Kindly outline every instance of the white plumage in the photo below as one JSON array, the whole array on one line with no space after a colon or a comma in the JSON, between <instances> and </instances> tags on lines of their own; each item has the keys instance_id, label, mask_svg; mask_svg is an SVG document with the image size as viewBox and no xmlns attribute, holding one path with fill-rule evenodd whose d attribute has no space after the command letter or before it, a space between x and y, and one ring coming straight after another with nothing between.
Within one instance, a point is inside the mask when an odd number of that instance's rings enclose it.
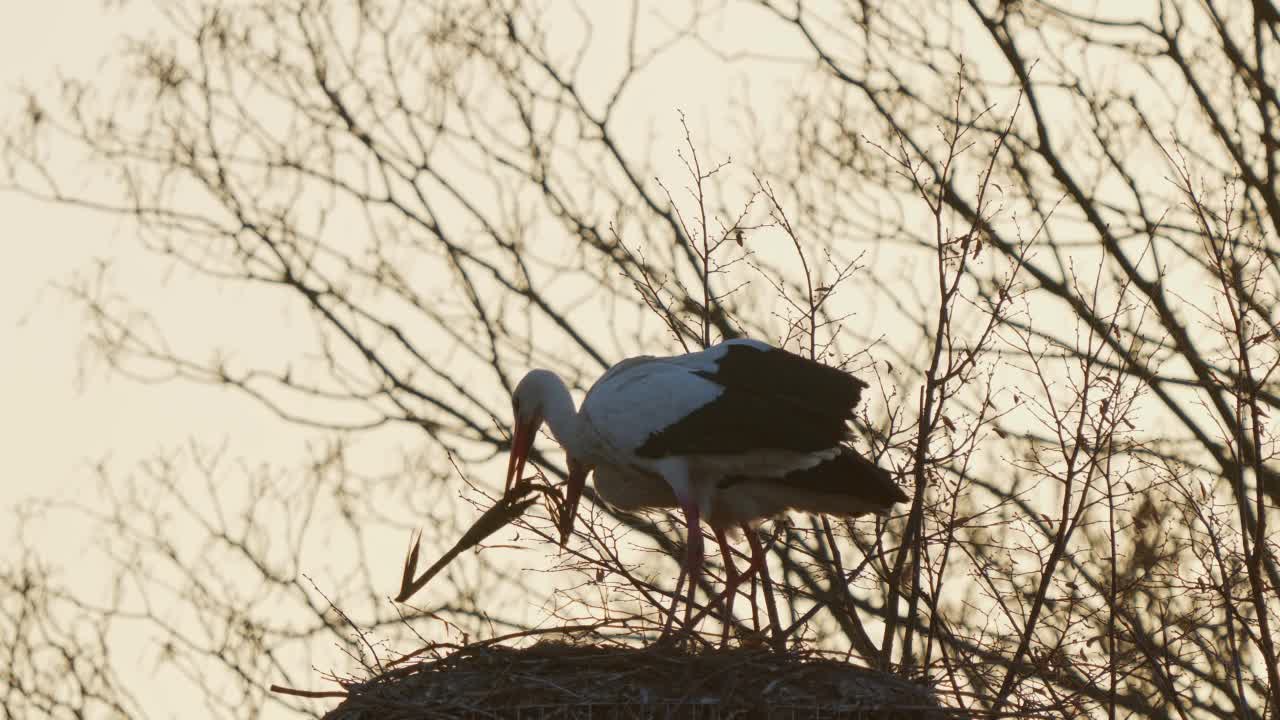
<instances>
[{"instance_id":1,"label":"white plumage","mask_svg":"<svg viewBox=\"0 0 1280 720\"><path fill-rule=\"evenodd\" d=\"M721 398L727 388L711 379L728 349L737 346L764 352L774 351L773 347L755 340L732 340L703 351L672 357L644 356L625 360L612 367L589 390L579 410L580 446L573 454L588 466L612 465L660 476L673 472L687 474L690 490L704 518L710 514L715 497L714 484L723 477L748 473L758 477L773 477L814 466L839 452L835 447L806 452L766 447L743 447L734 453L687 453L677 459L685 468L676 467L673 456L644 457L635 454L652 436Z\"/></svg>"}]
</instances>

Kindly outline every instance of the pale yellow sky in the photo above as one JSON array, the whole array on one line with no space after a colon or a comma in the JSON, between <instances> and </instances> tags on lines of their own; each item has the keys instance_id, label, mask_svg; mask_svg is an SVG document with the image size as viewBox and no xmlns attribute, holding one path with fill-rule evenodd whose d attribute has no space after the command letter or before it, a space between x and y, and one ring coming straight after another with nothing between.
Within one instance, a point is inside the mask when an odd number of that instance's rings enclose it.
<instances>
[{"instance_id":1,"label":"pale yellow sky","mask_svg":"<svg viewBox=\"0 0 1280 720\"><path fill-rule=\"evenodd\" d=\"M248 289L222 287L173 269L146 253L124 225L100 214L55 206L0 191L0 216L3 220L4 261L0 261L0 487L0 533L10 542L10 509L32 498L91 501L98 489L90 464L106 458L117 473L129 472L136 462L195 440L210 445L226 444L229 457L250 463L296 464L309 434L273 416L257 402L221 390L178 383L149 386L111 375L84 351L85 317L58 287L93 269L99 259L115 260L112 283L141 306L169 313L167 327L187 350L224 344L251 354L253 337L278 344L305 319L286 310L262 312L261 298ZM137 32L157 19L151 2L132 2L125 9L106 12L93 0L57 0L45 3L7 3L0 7L0 119L19 109L18 88L51 84L58 69L74 77L92 78L102 59L119 48L125 31ZM135 688L147 688L141 700L154 717L190 717L191 688L185 679L158 665L153 632L145 630L114 648L123 678ZM101 562L83 563L83 558L100 558L89 527L59 525L34 528L43 558L91 598L106 586ZM320 661L344 668L346 659L334 648L334 658ZM400 552L404 537L386 539ZM176 317L174 298L181 297L181 317Z\"/></svg>"},{"instance_id":2,"label":"pale yellow sky","mask_svg":"<svg viewBox=\"0 0 1280 720\"><path fill-rule=\"evenodd\" d=\"M249 401L198 388L150 388L107 376L100 365L88 364L82 381L84 322L79 310L55 287L92 268L96 259L121 258L123 281L141 297L163 298L168 287L185 279L146 271L165 269L147 261L136 240L102 215L40 203L12 193L0 193L0 217L4 218L5 261L0 264L0 404L7 410L0 414L0 508L26 497L62 492L79 493L88 477L87 462L108 456L127 462L195 436L218 440L225 437L247 456L271 455L266 438L279 443L282 424ZM104 13L101 3L84 0L58 0L38 3L6 3L0 13L0 117L15 110L16 88L52 83L59 69L72 76L92 77L101 60L120 46L124 31L145 28L157 18L153 3L137 2ZM216 302L235 304L244 297L223 293ZM234 412L235 424L224 422Z\"/></svg>"},{"instance_id":3,"label":"pale yellow sky","mask_svg":"<svg viewBox=\"0 0 1280 720\"><path fill-rule=\"evenodd\" d=\"M221 346L252 354L254 337L278 349L283 344L279 334L302 319L282 308L265 315L251 291L216 284L173 269L142 250L127 228L108 216L38 202L12 193L0 193L0 214L5 220L8 261L0 265L0 401L8 410L0 420L0 506L55 491L80 493L89 462L108 456L123 466L194 437L211 442L227 441L235 456L292 461L304 433L282 422L253 401L226 392L177 384L149 387L110 375L82 351L85 324L79 310L55 286L92 270L97 259L113 259L113 285L128 290L129 299L150 310L174 312L164 330L185 349ZM150 25L161 25L155 3L139 1L105 12L100 1L56 0L48 3L6 4L0 18L0 118L18 108L17 88L50 84L58 69L75 78L93 77L105 57L122 47L124 34L144 32ZM624 114L615 124L620 133L653 133L654 148L671 147L671 153L655 153L660 172L677 191L683 184L683 171L674 152L680 140L675 110L685 109L695 135L713 139L722 134L715 124L728 121L728 99L742 87L731 79L742 74L695 48L663 56L630 90L632 97L662 99L645 114ZM795 68L773 66L751 73L753 93L771 93ZM767 125L778 110L774 102L756 108ZM181 298L182 314L172 311L175 297ZM114 80L109 73L98 73L105 83ZM749 42L731 35L725 43Z\"/></svg>"},{"instance_id":4,"label":"pale yellow sky","mask_svg":"<svg viewBox=\"0 0 1280 720\"><path fill-rule=\"evenodd\" d=\"M7 410L0 415L0 433L4 446L0 454L0 506L8 506L22 497L46 493L74 478L85 457L99 454L115 444L117 423L103 422L130 394L122 388L95 382L80 391L74 386L81 330L77 313L50 285L64 281L91 256L94 246L106 250L95 231L101 220L90 215L46 205L9 193L0 193L0 217L4 217L5 261L0 264L0 401ZM0 10L0 114L7 116L15 110L16 88L52 82L55 65L77 74L88 71L120 35L119 17L102 13L98 3L68 0L43 3L10 3Z\"/></svg>"},{"instance_id":5,"label":"pale yellow sky","mask_svg":"<svg viewBox=\"0 0 1280 720\"><path fill-rule=\"evenodd\" d=\"M232 456L287 464L297 460L307 433L272 416L256 402L228 391L174 383L151 387L110 375L94 362L82 373L84 322L79 310L54 287L92 269L95 259L115 259L113 280L137 304L171 314L166 328L189 355L198 356L201 346L229 346L252 355L254 342L287 349L287 334L304 322L299 313L263 305L253 290L223 287L170 268L141 249L127 228L102 215L43 204L12 194L0 193L6 254L0 264L0 407L0 511L27 497L82 497L92 479L87 464L104 456L124 466L195 438L214 445L225 441ZM97 0L56 0L40 3L8 3L0 11L0 119L13 112L16 87L50 82L57 67L74 76L91 77L101 59L119 46L123 31L144 28L156 18L153 3L135 0L121 10L103 11ZM657 97L651 112L673 120L676 107L687 110L695 134L714 134L715 122L725 122L728 98L740 89L727 80L736 73L702 55L672 55L634 91L638 97ZM766 102L788 70L775 68L752 76L753 97L766 121L777 109ZM665 155L668 165L658 169L675 188L684 183L674 152ZM84 540L61 543L52 561L65 562L83 550ZM654 146L676 148L679 127L668 121ZM646 132L653 117L625 118L627 132ZM403 549L403 538L390 538L392 555ZM182 297L181 318L170 300Z\"/></svg>"},{"instance_id":6,"label":"pale yellow sky","mask_svg":"<svg viewBox=\"0 0 1280 720\"><path fill-rule=\"evenodd\" d=\"M313 434L276 418L257 402L224 390L177 383L149 386L111 375L83 349L86 325L80 309L56 287L92 270L99 259L112 259L112 285L126 291L131 302L166 316L165 335L188 356L201 357L201 348L227 347L243 357L259 351L272 362L290 347L287 333L306 331L305 313L291 312L276 296L265 306L259 290L213 283L172 267L143 250L126 225L101 214L55 206L0 191L0 217L4 218L5 261L0 262L0 407L0 513L29 497L92 500L97 489L89 464L106 458L118 472L128 472L136 462L195 440L210 445L226 444L230 458L290 466L306 456L301 447ZM122 10L105 11L93 0L58 0L49 3L7 4L0 11L0 119L20 108L19 87L50 84L57 69L79 78L93 77L103 59L119 48L124 32L137 32L156 21L154 3L137 0ZM695 57L672 55L632 90L638 98L661 97L646 112L619 119L624 133L655 133L655 147L672 149L657 156L668 165L658 170L677 191L685 181L674 151L680 139L675 109L685 109L695 135L716 135L715 122L724 122L729 96L740 88L728 81L734 71L694 50ZM78 588L102 587L101 568L85 567L84 557L98 557L85 527L42 527L37 530L58 539L42 545L44 558L74 577ZM182 680L148 684L147 706L168 717L182 708ZM136 637L116 655L139 673L157 666L148 637ZM371 537L393 557L403 550L405 538L391 532L372 532ZM334 658L313 658L319 667L344 667L349 660L330 647ZM758 87L776 86L785 69L752 77ZM779 109L772 105L760 108L765 118ZM531 598L530 609L536 612L540 599ZM389 566L388 589L397 568ZM386 432L375 442L388 443Z\"/></svg>"}]
</instances>

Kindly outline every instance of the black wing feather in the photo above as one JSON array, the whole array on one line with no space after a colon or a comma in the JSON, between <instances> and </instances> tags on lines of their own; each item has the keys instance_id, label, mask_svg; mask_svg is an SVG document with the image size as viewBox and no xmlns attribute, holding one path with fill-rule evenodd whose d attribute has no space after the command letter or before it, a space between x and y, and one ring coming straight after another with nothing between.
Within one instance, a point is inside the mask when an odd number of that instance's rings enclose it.
<instances>
[{"instance_id":1,"label":"black wing feather","mask_svg":"<svg viewBox=\"0 0 1280 720\"><path fill-rule=\"evenodd\" d=\"M866 383L842 371L780 349L763 350L750 345L729 345L714 372L699 373L704 377L722 386L724 391L718 398L650 437L635 452L642 457L657 457L690 454L731 454L753 449L764 449L813 452L835 447L848 437L848 423Z\"/></svg>"}]
</instances>

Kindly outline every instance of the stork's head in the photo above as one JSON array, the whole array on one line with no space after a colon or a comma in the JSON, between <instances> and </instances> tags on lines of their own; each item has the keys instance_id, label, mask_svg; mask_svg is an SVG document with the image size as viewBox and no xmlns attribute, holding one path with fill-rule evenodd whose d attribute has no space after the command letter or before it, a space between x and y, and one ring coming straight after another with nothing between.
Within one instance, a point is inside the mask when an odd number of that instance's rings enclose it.
<instances>
[{"instance_id":1,"label":"stork's head","mask_svg":"<svg viewBox=\"0 0 1280 720\"><path fill-rule=\"evenodd\" d=\"M506 481L506 492L522 477L524 465L538 431L547 418L552 432L565 448L569 473L564 502L561 507L559 523L562 545L571 534L577 507L590 469L576 453L580 451L578 421L569 392L558 376L548 370L531 370L517 385L512 396L514 428Z\"/></svg>"},{"instance_id":2,"label":"stork's head","mask_svg":"<svg viewBox=\"0 0 1280 720\"><path fill-rule=\"evenodd\" d=\"M512 443L505 485L507 491L521 478L526 460L538 431L544 420L544 406L547 393L544 388L547 381L544 375L550 375L549 371L541 370L529 371L516 387L512 395L513 431Z\"/></svg>"}]
</instances>

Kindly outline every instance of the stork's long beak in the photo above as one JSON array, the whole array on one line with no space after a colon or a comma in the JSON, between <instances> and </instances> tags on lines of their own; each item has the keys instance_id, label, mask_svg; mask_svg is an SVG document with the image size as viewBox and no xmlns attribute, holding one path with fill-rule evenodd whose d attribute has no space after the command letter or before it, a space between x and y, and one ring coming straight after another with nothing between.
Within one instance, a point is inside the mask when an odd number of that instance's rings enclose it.
<instances>
[{"instance_id":1,"label":"stork's long beak","mask_svg":"<svg viewBox=\"0 0 1280 720\"><path fill-rule=\"evenodd\" d=\"M525 463L536 435L537 422L521 423L517 421L515 428L508 465L504 494L509 493L512 487L522 476Z\"/></svg>"},{"instance_id":2,"label":"stork's long beak","mask_svg":"<svg viewBox=\"0 0 1280 720\"><path fill-rule=\"evenodd\" d=\"M561 508L559 522L560 536L560 546L564 546L572 532L577 513L577 509L590 468L570 458L567 463L569 472L566 486L565 499Z\"/></svg>"}]
</instances>

